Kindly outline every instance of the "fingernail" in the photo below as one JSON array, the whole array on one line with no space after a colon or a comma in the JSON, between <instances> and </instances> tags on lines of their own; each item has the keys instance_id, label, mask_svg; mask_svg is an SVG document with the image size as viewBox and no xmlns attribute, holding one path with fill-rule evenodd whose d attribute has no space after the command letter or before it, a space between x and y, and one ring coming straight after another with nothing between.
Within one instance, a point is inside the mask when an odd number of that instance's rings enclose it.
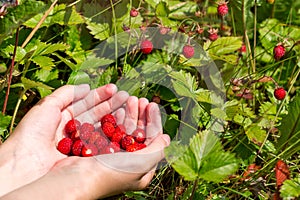
<instances>
[{"instance_id":1,"label":"fingernail","mask_svg":"<svg viewBox=\"0 0 300 200\"><path fill-rule=\"evenodd\" d=\"M168 134L164 134L161 136L166 143L166 146L169 146L170 142L170 138Z\"/></svg>"},{"instance_id":2,"label":"fingernail","mask_svg":"<svg viewBox=\"0 0 300 200\"><path fill-rule=\"evenodd\" d=\"M90 90L90 88L89 84L79 84L81 85L77 85L77 89L80 89L78 90L82 91Z\"/></svg>"}]
</instances>

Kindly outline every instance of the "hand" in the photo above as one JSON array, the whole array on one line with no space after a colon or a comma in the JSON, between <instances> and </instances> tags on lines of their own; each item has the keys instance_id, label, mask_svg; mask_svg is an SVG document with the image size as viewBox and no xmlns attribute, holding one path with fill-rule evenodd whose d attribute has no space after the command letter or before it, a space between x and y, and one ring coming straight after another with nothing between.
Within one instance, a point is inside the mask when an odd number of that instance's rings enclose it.
<instances>
[{"instance_id":1,"label":"hand","mask_svg":"<svg viewBox=\"0 0 300 200\"><path fill-rule=\"evenodd\" d=\"M150 103L144 98L138 100L136 97L130 97L127 102L125 108L119 108L115 113L118 123L123 123L129 133L137 127L146 129L148 147L139 151L130 153L123 152L112 154L99 155L94 157L69 157L60 161L43 177L34 182L19 189L7 195L2 199L17 199L26 197L31 198L28 194L33 190L35 198L42 198L75 199L95 199L109 196L129 190L137 190L145 188L150 182L154 174L157 164L164 156L163 151L165 147L169 145L170 139L168 135L162 134L162 128L160 112L158 107L155 103ZM45 190L48 193L45 198ZM53 193L53 196L48 195Z\"/></svg>"},{"instance_id":2,"label":"hand","mask_svg":"<svg viewBox=\"0 0 300 200\"><path fill-rule=\"evenodd\" d=\"M116 85L110 84L91 91L88 85L72 86L68 85L60 88L42 100L28 112L8 139L0 148L0 185L0 196L12 190L29 183L39 178L44 175L60 160L67 157L60 153L56 148L57 141L63 137L63 128L67 121L74 117L80 120L87 121L95 123L102 116L115 110L123 105L127 100L129 95L125 91L117 92Z\"/></svg>"}]
</instances>

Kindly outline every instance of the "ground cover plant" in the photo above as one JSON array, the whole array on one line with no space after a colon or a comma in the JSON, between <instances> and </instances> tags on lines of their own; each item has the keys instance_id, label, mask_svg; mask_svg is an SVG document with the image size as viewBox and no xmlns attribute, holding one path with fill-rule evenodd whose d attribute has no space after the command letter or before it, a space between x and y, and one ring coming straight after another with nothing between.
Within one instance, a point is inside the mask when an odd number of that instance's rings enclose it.
<instances>
[{"instance_id":1,"label":"ground cover plant","mask_svg":"<svg viewBox=\"0 0 300 200\"><path fill-rule=\"evenodd\" d=\"M0 142L4 142L28 110L40 100L62 85L88 83L93 88L109 83L115 83L119 88L139 97L144 97L159 104L162 114L164 133L169 134L172 139L171 145L165 150L166 158L161 164L153 180L146 190L128 192L108 199L296 199L300 197L300 80L300 1L270 0L200 0L194 1L164 0L113 0L45 1L29 0L15 1L1 0L0 5L0 103L2 110L0 117ZM75 149L73 155L82 155ZM66 154L70 154L70 145Z\"/></svg>"}]
</instances>

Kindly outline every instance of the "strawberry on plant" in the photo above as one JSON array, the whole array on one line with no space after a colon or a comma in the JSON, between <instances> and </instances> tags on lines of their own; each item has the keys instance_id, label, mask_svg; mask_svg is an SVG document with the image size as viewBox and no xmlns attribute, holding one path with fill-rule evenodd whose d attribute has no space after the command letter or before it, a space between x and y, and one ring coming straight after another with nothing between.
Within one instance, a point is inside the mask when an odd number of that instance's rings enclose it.
<instances>
[{"instance_id":1,"label":"strawberry on plant","mask_svg":"<svg viewBox=\"0 0 300 200\"><path fill-rule=\"evenodd\" d=\"M240 47L239 52L243 54L244 53L246 53L246 45L244 44L242 44L241 49Z\"/></svg>"},{"instance_id":2,"label":"strawberry on plant","mask_svg":"<svg viewBox=\"0 0 300 200\"><path fill-rule=\"evenodd\" d=\"M228 8L227 3L229 3L224 1L224 0L222 0L218 2L218 5L217 10L219 15L221 16L225 16L228 12Z\"/></svg>"},{"instance_id":3,"label":"strawberry on plant","mask_svg":"<svg viewBox=\"0 0 300 200\"><path fill-rule=\"evenodd\" d=\"M79 139L75 141L72 147L72 154L75 156L80 156L81 154L82 149L84 145L82 141L82 140Z\"/></svg>"},{"instance_id":4,"label":"strawberry on plant","mask_svg":"<svg viewBox=\"0 0 300 200\"><path fill-rule=\"evenodd\" d=\"M65 133L69 136L70 136L75 132L80 129L81 124L78 120L74 119L72 119L68 121L65 126Z\"/></svg>"},{"instance_id":5,"label":"strawberry on plant","mask_svg":"<svg viewBox=\"0 0 300 200\"><path fill-rule=\"evenodd\" d=\"M290 173L289 166L282 160L278 160L275 167L276 186L278 188L280 188L285 180L289 179L290 177Z\"/></svg>"},{"instance_id":6,"label":"strawberry on plant","mask_svg":"<svg viewBox=\"0 0 300 200\"><path fill-rule=\"evenodd\" d=\"M194 49L194 47L190 45L185 45L183 48L182 53L187 59L188 57L188 59L193 57L195 52Z\"/></svg>"},{"instance_id":7,"label":"strawberry on plant","mask_svg":"<svg viewBox=\"0 0 300 200\"><path fill-rule=\"evenodd\" d=\"M277 87L274 91L274 95L276 99L281 100L283 100L285 98L286 94L286 92L283 87Z\"/></svg>"},{"instance_id":8,"label":"strawberry on plant","mask_svg":"<svg viewBox=\"0 0 300 200\"><path fill-rule=\"evenodd\" d=\"M115 126L110 122L105 122L101 127L102 130L105 135L109 138L111 138L113 135L115 131Z\"/></svg>"},{"instance_id":9,"label":"strawberry on plant","mask_svg":"<svg viewBox=\"0 0 300 200\"><path fill-rule=\"evenodd\" d=\"M275 60L278 61L285 55L285 48L282 43L280 43L276 45L273 50L273 55Z\"/></svg>"},{"instance_id":10,"label":"strawberry on plant","mask_svg":"<svg viewBox=\"0 0 300 200\"><path fill-rule=\"evenodd\" d=\"M73 142L72 139L68 138L64 138L58 142L57 149L62 153L66 155L69 155L70 154Z\"/></svg>"},{"instance_id":11,"label":"strawberry on plant","mask_svg":"<svg viewBox=\"0 0 300 200\"><path fill-rule=\"evenodd\" d=\"M130 16L133 17L137 17L139 13L138 9L134 8L133 7L130 11Z\"/></svg>"},{"instance_id":12,"label":"strawberry on plant","mask_svg":"<svg viewBox=\"0 0 300 200\"><path fill-rule=\"evenodd\" d=\"M209 34L209 38L212 42L213 41L217 40L219 36L218 35L218 29L215 29L211 28L208 30Z\"/></svg>"},{"instance_id":13,"label":"strawberry on plant","mask_svg":"<svg viewBox=\"0 0 300 200\"><path fill-rule=\"evenodd\" d=\"M144 130L139 128L135 130L132 134L133 138L134 136L135 141L139 143L143 143L146 139L146 134Z\"/></svg>"},{"instance_id":14,"label":"strawberry on plant","mask_svg":"<svg viewBox=\"0 0 300 200\"><path fill-rule=\"evenodd\" d=\"M142 41L140 45L140 50L141 48L142 53L146 54L150 54L152 52L153 48L153 43L149 40L146 39Z\"/></svg>"}]
</instances>

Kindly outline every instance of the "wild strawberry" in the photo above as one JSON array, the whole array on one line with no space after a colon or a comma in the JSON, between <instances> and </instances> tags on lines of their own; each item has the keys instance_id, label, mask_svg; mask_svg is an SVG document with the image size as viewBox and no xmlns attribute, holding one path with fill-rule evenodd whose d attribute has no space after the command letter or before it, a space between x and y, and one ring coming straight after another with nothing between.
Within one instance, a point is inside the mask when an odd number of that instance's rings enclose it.
<instances>
[{"instance_id":1,"label":"wild strawberry","mask_svg":"<svg viewBox=\"0 0 300 200\"><path fill-rule=\"evenodd\" d=\"M80 156L81 154L82 149L84 145L82 141L83 140L78 139L80 140L76 140L73 145L72 148L72 154L75 156Z\"/></svg>"},{"instance_id":2,"label":"wild strawberry","mask_svg":"<svg viewBox=\"0 0 300 200\"><path fill-rule=\"evenodd\" d=\"M106 114L106 115L102 117L100 121L101 121L101 124L104 124L105 122L109 122L113 124L115 127L116 123L116 120L113 115L109 114Z\"/></svg>"},{"instance_id":3,"label":"wild strawberry","mask_svg":"<svg viewBox=\"0 0 300 200\"><path fill-rule=\"evenodd\" d=\"M64 138L58 142L57 149L62 153L66 155L69 155L70 154L73 142L72 139L68 138Z\"/></svg>"},{"instance_id":4,"label":"wild strawberry","mask_svg":"<svg viewBox=\"0 0 300 200\"><path fill-rule=\"evenodd\" d=\"M71 136L74 132L75 132L80 129L81 124L78 120L74 119L72 119L68 121L65 126L65 132L70 138Z\"/></svg>"},{"instance_id":5,"label":"wild strawberry","mask_svg":"<svg viewBox=\"0 0 300 200\"><path fill-rule=\"evenodd\" d=\"M126 149L126 147L135 143L135 141L134 137L130 135L126 135L126 136L122 138L121 143L121 147L124 149Z\"/></svg>"},{"instance_id":6,"label":"wild strawberry","mask_svg":"<svg viewBox=\"0 0 300 200\"><path fill-rule=\"evenodd\" d=\"M283 44L280 43L274 47L273 51L274 59L277 61L281 59L285 54L285 46L284 48Z\"/></svg>"},{"instance_id":7,"label":"wild strawberry","mask_svg":"<svg viewBox=\"0 0 300 200\"><path fill-rule=\"evenodd\" d=\"M84 145L82 148L81 155L84 157L89 157L95 155L99 154L98 153L98 148L93 144L87 144L89 145Z\"/></svg>"},{"instance_id":8,"label":"wild strawberry","mask_svg":"<svg viewBox=\"0 0 300 200\"><path fill-rule=\"evenodd\" d=\"M289 166L282 160L278 160L275 167L276 186L278 188L280 188L285 180L290 179L290 173Z\"/></svg>"},{"instance_id":9,"label":"wild strawberry","mask_svg":"<svg viewBox=\"0 0 300 200\"><path fill-rule=\"evenodd\" d=\"M137 17L139 13L139 11L137 9L133 8L130 10L130 16L133 17Z\"/></svg>"},{"instance_id":10,"label":"wild strawberry","mask_svg":"<svg viewBox=\"0 0 300 200\"><path fill-rule=\"evenodd\" d=\"M239 48L239 53L243 53L241 54L246 53L246 45L244 44L243 43L240 49Z\"/></svg>"},{"instance_id":11,"label":"wild strawberry","mask_svg":"<svg viewBox=\"0 0 300 200\"><path fill-rule=\"evenodd\" d=\"M116 126L116 132L121 131L125 133L126 133L126 127L122 124L120 124Z\"/></svg>"},{"instance_id":12,"label":"wild strawberry","mask_svg":"<svg viewBox=\"0 0 300 200\"><path fill-rule=\"evenodd\" d=\"M214 29L212 28L208 30L209 34L209 39L212 41L214 41L218 39L218 29Z\"/></svg>"},{"instance_id":13,"label":"wild strawberry","mask_svg":"<svg viewBox=\"0 0 300 200\"><path fill-rule=\"evenodd\" d=\"M143 143L136 143L131 145L130 145L126 147L126 151L129 152L133 152L139 150L140 150L146 147L147 146Z\"/></svg>"},{"instance_id":14,"label":"wild strawberry","mask_svg":"<svg viewBox=\"0 0 300 200\"><path fill-rule=\"evenodd\" d=\"M103 137L105 135L100 133L101 132L95 131L91 133L89 138L88 139L88 143L95 143L95 142L99 137Z\"/></svg>"},{"instance_id":15,"label":"wild strawberry","mask_svg":"<svg viewBox=\"0 0 300 200\"><path fill-rule=\"evenodd\" d=\"M111 138L111 142L113 142L120 143L122 139L126 134L126 133L122 131L119 127L116 127L115 131L112 137Z\"/></svg>"},{"instance_id":16,"label":"wild strawberry","mask_svg":"<svg viewBox=\"0 0 300 200\"><path fill-rule=\"evenodd\" d=\"M187 58L191 58L194 56L195 50L194 52L194 47L190 45L186 45L183 47L182 54Z\"/></svg>"},{"instance_id":17,"label":"wild strawberry","mask_svg":"<svg viewBox=\"0 0 300 200\"><path fill-rule=\"evenodd\" d=\"M171 29L167 27L163 26L162 27L161 25L159 30L161 35L165 35L171 31Z\"/></svg>"},{"instance_id":18,"label":"wild strawberry","mask_svg":"<svg viewBox=\"0 0 300 200\"><path fill-rule=\"evenodd\" d=\"M135 130L132 134L133 138L134 136L135 141L139 143L143 143L146 139L146 134L144 130L139 128Z\"/></svg>"},{"instance_id":19,"label":"wild strawberry","mask_svg":"<svg viewBox=\"0 0 300 200\"><path fill-rule=\"evenodd\" d=\"M113 142L111 143L107 146L100 152L103 154L107 154L116 153L120 151L120 145L117 143Z\"/></svg>"},{"instance_id":20,"label":"wild strawberry","mask_svg":"<svg viewBox=\"0 0 300 200\"><path fill-rule=\"evenodd\" d=\"M83 123L80 129L80 139L87 141L91 136L91 133L94 132L95 129L93 125L89 123Z\"/></svg>"},{"instance_id":21,"label":"wild strawberry","mask_svg":"<svg viewBox=\"0 0 300 200\"><path fill-rule=\"evenodd\" d=\"M283 100L285 98L286 94L286 92L283 87L279 87L274 90L274 94L275 98L279 100Z\"/></svg>"},{"instance_id":22,"label":"wild strawberry","mask_svg":"<svg viewBox=\"0 0 300 200\"><path fill-rule=\"evenodd\" d=\"M152 98L152 102L154 102L158 104L160 104L161 100L162 99L158 96L153 96Z\"/></svg>"},{"instance_id":23,"label":"wild strawberry","mask_svg":"<svg viewBox=\"0 0 300 200\"><path fill-rule=\"evenodd\" d=\"M108 122L105 122L101 127L102 130L105 135L109 138L111 138L113 135L115 131L115 127L112 123Z\"/></svg>"},{"instance_id":24,"label":"wild strawberry","mask_svg":"<svg viewBox=\"0 0 300 200\"><path fill-rule=\"evenodd\" d=\"M218 4L217 10L219 15L221 16L225 16L228 12L228 8L227 4L228 2L223 1L225 0L221 0Z\"/></svg>"},{"instance_id":25,"label":"wild strawberry","mask_svg":"<svg viewBox=\"0 0 300 200\"><path fill-rule=\"evenodd\" d=\"M153 43L149 40L146 39L142 41L140 45L140 50L141 48L142 53L146 54L150 54L152 52L153 48Z\"/></svg>"},{"instance_id":26,"label":"wild strawberry","mask_svg":"<svg viewBox=\"0 0 300 200\"><path fill-rule=\"evenodd\" d=\"M108 140L105 138L101 136L100 135L94 143L98 149L100 151L108 145Z\"/></svg>"}]
</instances>

